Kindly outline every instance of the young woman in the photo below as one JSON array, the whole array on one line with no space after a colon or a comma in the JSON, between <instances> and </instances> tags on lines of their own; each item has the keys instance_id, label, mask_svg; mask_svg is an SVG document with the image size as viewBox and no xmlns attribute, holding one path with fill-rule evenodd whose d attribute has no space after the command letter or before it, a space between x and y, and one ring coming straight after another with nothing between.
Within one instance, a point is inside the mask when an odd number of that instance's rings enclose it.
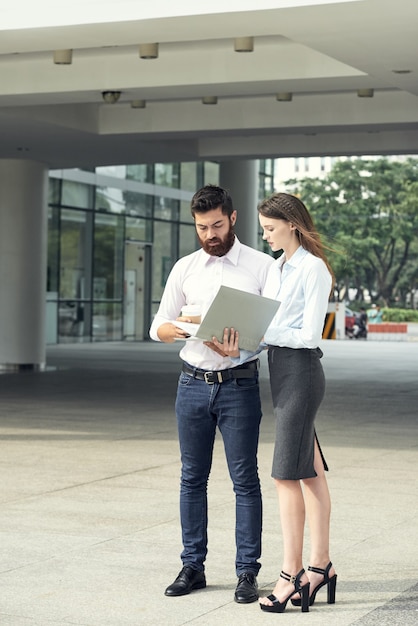
<instances>
[{"instance_id":1,"label":"young woman","mask_svg":"<svg viewBox=\"0 0 418 626\"><path fill-rule=\"evenodd\" d=\"M327 466L319 445L314 426L315 417L324 395L325 381L320 360L322 353L319 347L333 279L333 273L324 253L324 249L311 217L303 202L295 196L283 193L276 193L260 203L258 210L263 236L273 251L283 250L282 256L271 266L263 295L281 301L278 312L265 334L264 341L267 345L271 390L276 421L276 436L272 468L272 473L278 496L284 548L282 571L271 595L259 599L262 611L282 613L289 601L307 611L314 602L318 591L326 584L328 592L327 603L334 603L337 576L329 557L330 498L325 473ZM225 333L222 344L214 341L216 346L231 356L245 360L249 355L238 350L239 340L238 333ZM311 544L309 572L304 571L302 559L305 518L307 513Z\"/></svg>"}]
</instances>

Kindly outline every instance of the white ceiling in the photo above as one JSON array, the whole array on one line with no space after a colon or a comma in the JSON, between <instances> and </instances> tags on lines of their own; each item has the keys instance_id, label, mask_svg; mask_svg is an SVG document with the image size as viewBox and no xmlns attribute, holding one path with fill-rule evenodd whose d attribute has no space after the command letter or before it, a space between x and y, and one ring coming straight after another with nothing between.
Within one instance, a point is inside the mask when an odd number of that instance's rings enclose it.
<instances>
[{"instance_id":1,"label":"white ceiling","mask_svg":"<svg viewBox=\"0 0 418 626\"><path fill-rule=\"evenodd\" d=\"M74 0L66 6L51 0L28 1L0 9L0 158L25 158L41 161L53 168L160 161L276 157L288 155L418 153L418 0L283 1L253 0L206 1L168 0ZM140 60L137 44L159 42L159 59ZM234 53L234 37L254 36L253 53ZM72 65L54 65L53 50L73 48ZM122 91L117 104L104 104L101 93L107 90ZM374 88L374 98L357 98L357 89ZM292 102L277 102L276 93L292 92ZM202 105L202 96L218 96L218 105ZM146 109L131 109L131 100L146 99Z\"/></svg>"}]
</instances>

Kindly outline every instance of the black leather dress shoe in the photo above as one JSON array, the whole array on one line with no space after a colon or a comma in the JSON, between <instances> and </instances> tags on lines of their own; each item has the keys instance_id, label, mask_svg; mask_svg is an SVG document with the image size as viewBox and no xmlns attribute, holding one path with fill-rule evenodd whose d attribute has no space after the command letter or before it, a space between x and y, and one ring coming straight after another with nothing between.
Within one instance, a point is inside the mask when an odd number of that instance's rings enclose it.
<instances>
[{"instance_id":1,"label":"black leather dress shoe","mask_svg":"<svg viewBox=\"0 0 418 626\"><path fill-rule=\"evenodd\" d=\"M165 596L180 596L189 594L193 590L205 588L206 586L206 581L204 572L195 570L188 566L184 566L173 583L165 589Z\"/></svg>"},{"instance_id":2,"label":"black leather dress shoe","mask_svg":"<svg viewBox=\"0 0 418 626\"><path fill-rule=\"evenodd\" d=\"M239 577L237 586L235 592L234 596L234 600L238 603L251 603L257 601L259 597L258 592L258 586L255 574L248 572L243 572Z\"/></svg>"}]
</instances>

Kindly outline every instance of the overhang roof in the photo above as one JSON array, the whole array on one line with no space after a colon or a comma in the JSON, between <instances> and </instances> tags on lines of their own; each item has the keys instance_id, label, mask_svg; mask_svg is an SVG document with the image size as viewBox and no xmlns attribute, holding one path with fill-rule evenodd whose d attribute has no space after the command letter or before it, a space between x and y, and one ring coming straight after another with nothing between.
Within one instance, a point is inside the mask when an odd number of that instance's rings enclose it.
<instances>
[{"instance_id":1,"label":"overhang roof","mask_svg":"<svg viewBox=\"0 0 418 626\"><path fill-rule=\"evenodd\" d=\"M315 0L222 0L152 0L75 0L65 4L44 0L16 3L0 10L0 158L24 158L45 162L51 169L127 163L240 159L301 155L418 153L418 2L414 0ZM150 60L139 59L138 44L159 43L159 58ZM254 37L254 52L242 53L234 52L235 37ZM54 65L53 50L73 49L72 65ZM119 102L105 105L102 91L121 91ZM357 97L358 89L374 89L374 98ZM217 105L203 105L203 96L218 96ZM292 93L292 101L276 101L277 93ZM146 100L146 108L131 108L133 100Z\"/></svg>"}]
</instances>

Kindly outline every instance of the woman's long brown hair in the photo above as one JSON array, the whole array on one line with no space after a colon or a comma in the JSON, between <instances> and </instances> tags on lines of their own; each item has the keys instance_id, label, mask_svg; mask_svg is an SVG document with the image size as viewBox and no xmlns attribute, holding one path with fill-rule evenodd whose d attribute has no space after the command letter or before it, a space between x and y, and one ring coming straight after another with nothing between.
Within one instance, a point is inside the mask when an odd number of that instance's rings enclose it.
<instances>
[{"instance_id":1,"label":"woman's long brown hair","mask_svg":"<svg viewBox=\"0 0 418 626\"><path fill-rule=\"evenodd\" d=\"M273 195L261 201L258 207L258 211L261 216L285 220L291 223L295 226L298 238L302 247L315 256L321 258L326 265L332 277L332 286L334 285L335 279L334 273L325 253L325 247L322 242L319 234L315 227L313 220L308 210L305 205L298 197L285 193L274 193Z\"/></svg>"}]
</instances>

